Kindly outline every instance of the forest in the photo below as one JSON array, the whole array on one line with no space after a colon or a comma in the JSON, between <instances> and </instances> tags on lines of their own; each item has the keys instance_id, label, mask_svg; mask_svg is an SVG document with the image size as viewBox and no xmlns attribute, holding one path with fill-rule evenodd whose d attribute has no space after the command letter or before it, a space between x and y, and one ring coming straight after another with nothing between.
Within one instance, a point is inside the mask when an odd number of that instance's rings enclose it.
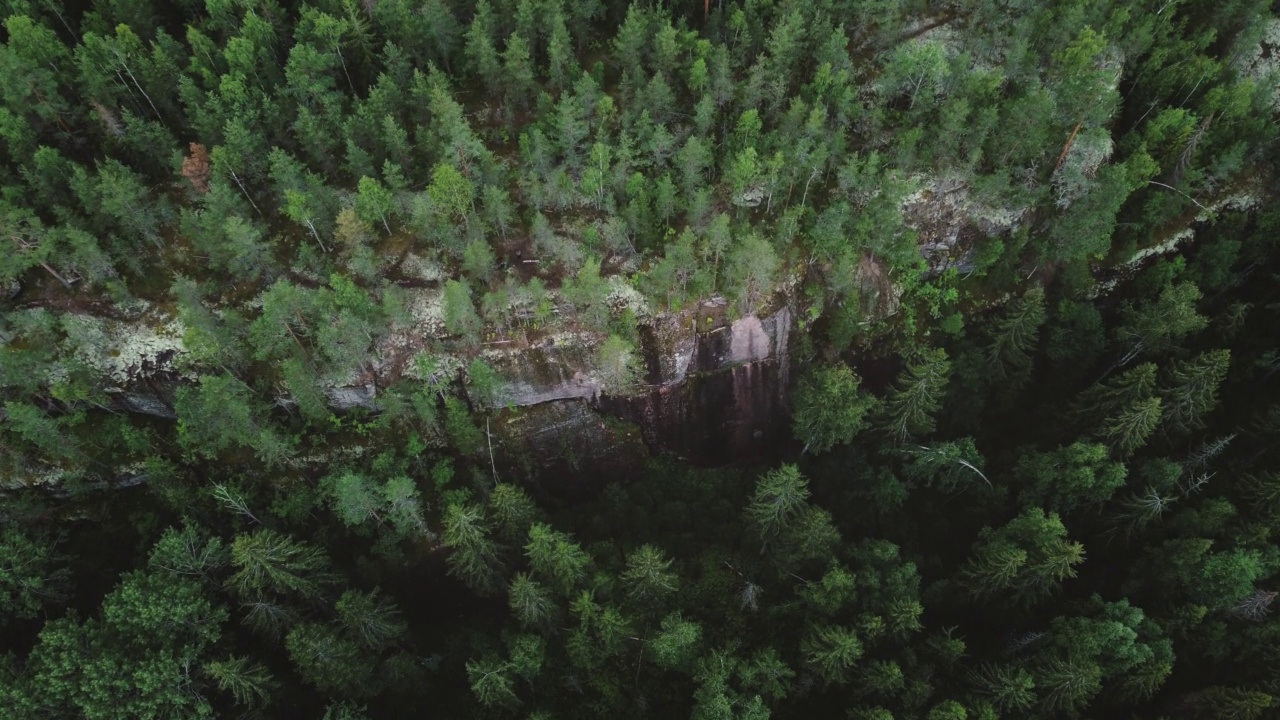
<instances>
[{"instance_id":1,"label":"forest","mask_svg":"<svg viewBox=\"0 0 1280 720\"><path fill-rule=\"evenodd\" d=\"M1280 148L1280 8L1267 0L306 0L0 0L0 720L508 718L962 720L1280 718L1280 274Z\"/></svg>"}]
</instances>

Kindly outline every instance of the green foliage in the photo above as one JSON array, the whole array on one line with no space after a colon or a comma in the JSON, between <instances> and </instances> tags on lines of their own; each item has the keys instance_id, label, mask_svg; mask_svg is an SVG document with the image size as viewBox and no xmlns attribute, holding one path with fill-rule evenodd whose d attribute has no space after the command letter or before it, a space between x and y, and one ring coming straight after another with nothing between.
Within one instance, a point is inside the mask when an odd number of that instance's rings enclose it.
<instances>
[{"instance_id":1,"label":"green foliage","mask_svg":"<svg viewBox=\"0 0 1280 720\"><path fill-rule=\"evenodd\" d=\"M808 482L794 465L787 465L761 477L746 511L747 518L755 531L767 544L795 523L802 511L808 507L807 500L809 496Z\"/></svg>"},{"instance_id":2,"label":"green foliage","mask_svg":"<svg viewBox=\"0 0 1280 720\"><path fill-rule=\"evenodd\" d=\"M678 589L679 578L671 569L672 561L666 558L661 550L650 545L643 545L630 553L627 558L627 569L618 577L624 586L629 597L639 603L660 602Z\"/></svg>"},{"instance_id":3,"label":"green foliage","mask_svg":"<svg viewBox=\"0 0 1280 720\"><path fill-rule=\"evenodd\" d=\"M269 699L276 683L270 673L264 665L241 656L231 656L225 660L209 662L205 667L205 671L218 685L220 689L231 694L239 705L252 705L265 702Z\"/></svg>"},{"instance_id":4,"label":"green foliage","mask_svg":"<svg viewBox=\"0 0 1280 720\"><path fill-rule=\"evenodd\" d=\"M461 453L465 455L474 455L480 452L485 444L485 433L475 423L469 410L464 402L455 397L448 397L445 401L444 431L453 446Z\"/></svg>"},{"instance_id":5,"label":"green foliage","mask_svg":"<svg viewBox=\"0 0 1280 720\"><path fill-rule=\"evenodd\" d=\"M556 605L550 591L526 573L519 573L512 578L508 593L509 607L517 620L526 627L548 627L556 614Z\"/></svg>"},{"instance_id":6,"label":"green foliage","mask_svg":"<svg viewBox=\"0 0 1280 720\"><path fill-rule=\"evenodd\" d=\"M501 483L494 487L488 498L488 507L499 535L508 541L522 540L526 538L530 527L535 520L539 519L540 513L537 505L521 487L510 483Z\"/></svg>"},{"instance_id":7,"label":"green foliage","mask_svg":"<svg viewBox=\"0 0 1280 720\"><path fill-rule=\"evenodd\" d=\"M1057 513L1047 513L1037 508L1029 508L998 529L984 528L969 559L960 569L958 578L961 585L974 597L980 599L1007 597L1018 603L1029 604L1039 601L1057 589L1061 582L1076 575L1076 568L1084 559L1084 545L1067 540L1067 531Z\"/></svg>"},{"instance_id":8,"label":"green foliage","mask_svg":"<svg viewBox=\"0 0 1280 720\"><path fill-rule=\"evenodd\" d=\"M355 203L355 211L358 218L366 223L383 225L388 235L391 234L389 218L394 208L394 197L391 191L385 187L375 179L367 177L361 177L358 182Z\"/></svg>"},{"instance_id":9,"label":"green foliage","mask_svg":"<svg viewBox=\"0 0 1280 720\"><path fill-rule=\"evenodd\" d=\"M451 280L446 283L442 300L445 328L452 334L459 335L474 343L478 338L482 323L474 304L470 288L460 281Z\"/></svg>"},{"instance_id":10,"label":"green foliage","mask_svg":"<svg viewBox=\"0 0 1280 720\"><path fill-rule=\"evenodd\" d=\"M60 602L67 597L67 584L70 577L69 569L62 566L63 560L57 550L57 538L31 533L15 527L9 527L0 534L0 623L35 618L45 606Z\"/></svg>"},{"instance_id":11,"label":"green foliage","mask_svg":"<svg viewBox=\"0 0 1280 720\"><path fill-rule=\"evenodd\" d=\"M655 663L661 667L674 669L688 665L695 659L702 629L698 623L684 620L678 613L663 618L658 633L649 640L649 646Z\"/></svg>"},{"instance_id":12,"label":"green foliage","mask_svg":"<svg viewBox=\"0 0 1280 720\"><path fill-rule=\"evenodd\" d=\"M860 379L848 366L840 365L833 367L820 367L810 371L799 383L793 401L795 405L794 427L797 435L813 453L823 453L837 445L851 442L864 425L864 416L875 408L875 400L859 390Z\"/></svg>"},{"instance_id":13,"label":"green foliage","mask_svg":"<svg viewBox=\"0 0 1280 720\"><path fill-rule=\"evenodd\" d=\"M1156 366L1150 362L1135 367L1116 377L1094 386L1082 393L1077 403L1082 413L1095 424L1094 435L1124 455L1131 454L1148 440L1159 425L1162 414L1162 399L1156 395Z\"/></svg>"},{"instance_id":14,"label":"green foliage","mask_svg":"<svg viewBox=\"0 0 1280 720\"><path fill-rule=\"evenodd\" d=\"M498 545L491 537L491 529L482 509L474 505L454 504L445 510L442 542L451 550L448 559L450 572L462 580L478 593L487 594L494 592L498 588L503 568Z\"/></svg>"},{"instance_id":15,"label":"green foliage","mask_svg":"<svg viewBox=\"0 0 1280 720\"><path fill-rule=\"evenodd\" d=\"M1226 377L1230 360L1230 352L1226 350L1214 350L1184 362L1174 361L1167 374L1167 390L1162 391L1163 425L1174 433L1185 434L1204 427L1203 416L1216 408L1218 388Z\"/></svg>"},{"instance_id":16,"label":"green foliage","mask_svg":"<svg viewBox=\"0 0 1280 720\"><path fill-rule=\"evenodd\" d=\"M977 449L972 438L963 438L959 440L940 443L930 446L918 446L914 448L904 448L901 452L907 459L905 472L908 478L948 490L970 487L981 481L990 486L990 481L983 472L985 461Z\"/></svg>"},{"instance_id":17,"label":"green foliage","mask_svg":"<svg viewBox=\"0 0 1280 720\"><path fill-rule=\"evenodd\" d=\"M379 589L368 593L352 590L345 591L334 606L339 620L348 635L369 650L381 649L399 639L406 631L406 625L399 619L399 612L392 601L379 594Z\"/></svg>"},{"instance_id":18,"label":"green foliage","mask_svg":"<svg viewBox=\"0 0 1280 720\"><path fill-rule=\"evenodd\" d=\"M266 415L261 402L254 397L250 389L234 377L218 375L209 375L201 378L199 386L178 388L174 405L179 416L178 438L183 447L194 455L211 459L228 450L239 447L252 450L258 459L269 465L281 464L287 457L291 450L288 440L262 421Z\"/></svg>"},{"instance_id":19,"label":"green foliage","mask_svg":"<svg viewBox=\"0 0 1280 720\"><path fill-rule=\"evenodd\" d=\"M1021 503L1028 506L1038 506L1061 512L1067 512L1081 507L1098 506L1110 499L1125 483L1128 473L1124 464L1111 461L1106 446L1095 443L1077 442L1050 452L1026 454L1019 460L1016 471L1024 485L1020 498Z\"/></svg>"},{"instance_id":20,"label":"green foliage","mask_svg":"<svg viewBox=\"0 0 1280 720\"><path fill-rule=\"evenodd\" d=\"M1024 377L1031 370L1032 360L1030 352L1034 351L1040 327L1045 322L1044 291L1040 288L1032 288L1023 297L1012 303L992 329L992 338L987 351L990 364L997 376L1002 379Z\"/></svg>"},{"instance_id":21,"label":"green foliage","mask_svg":"<svg viewBox=\"0 0 1280 720\"><path fill-rule=\"evenodd\" d=\"M640 359L636 350L631 344L616 335L611 335L604 342L596 353L596 363L600 370L600 380L607 392L623 393L635 387L641 380Z\"/></svg>"},{"instance_id":22,"label":"green foliage","mask_svg":"<svg viewBox=\"0 0 1280 720\"><path fill-rule=\"evenodd\" d=\"M1004 664L988 664L979 668L971 674L971 681L979 694L986 698L998 708L1015 712L1026 711L1036 700L1035 681L1031 674L1025 669Z\"/></svg>"},{"instance_id":23,"label":"green foliage","mask_svg":"<svg viewBox=\"0 0 1280 720\"><path fill-rule=\"evenodd\" d=\"M227 618L227 611L213 602L198 582L184 578L137 571L123 576L120 583L103 599L101 617L81 622L73 616L46 623L26 664L31 677L25 692L15 698L18 716L49 712L62 716L97 718L214 717L213 708L206 698L190 691L189 665L199 664L221 635L220 626Z\"/></svg>"},{"instance_id":24,"label":"green foliage","mask_svg":"<svg viewBox=\"0 0 1280 720\"><path fill-rule=\"evenodd\" d=\"M466 373L469 393L473 401L478 405L491 406L495 404L501 385L501 378L491 366L480 358L476 358L468 365Z\"/></svg>"},{"instance_id":25,"label":"green foliage","mask_svg":"<svg viewBox=\"0 0 1280 720\"><path fill-rule=\"evenodd\" d=\"M322 551L276 531L265 528L237 535L231 547L231 564L235 571L227 580L228 586L244 598L258 597L265 593L293 594L303 598L316 598L330 579L328 561Z\"/></svg>"},{"instance_id":26,"label":"green foliage","mask_svg":"<svg viewBox=\"0 0 1280 720\"><path fill-rule=\"evenodd\" d=\"M1127 304L1122 310L1122 323L1115 332L1116 338L1126 352L1126 357L1134 357L1142 353L1162 352L1175 345L1189 334L1204 329L1208 320L1198 313L1196 306L1202 295L1199 289L1190 282L1167 285L1162 289L1158 298L1137 304Z\"/></svg>"},{"instance_id":27,"label":"green foliage","mask_svg":"<svg viewBox=\"0 0 1280 720\"><path fill-rule=\"evenodd\" d=\"M486 658L482 660L467 663L466 669L472 692L480 703L488 707L514 705L518 701L515 692L515 678L512 677L510 665L495 658Z\"/></svg>"},{"instance_id":28,"label":"green foliage","mask_svg":"<svg viewBox=\"0 0 1280 720\"><path fill-rule=\"evenodd\" d=\"M943 718L1271 717L1280 691L1274 527L1280 518L1275 277L1275 18L1262 0L1103 3L750 2L677 7L560 0L397 0L276 3L6 2L0 57L0 714L3 718L413 717L429 708L449 717ZM769 337L768 356L724 386L727 325L757 313ZM508 380L545 397L596 389L580 406L509 407Z\"/></svg>"},{"instance_id":29,"label":"green foliage","mask_svg":"<svg viewBox=\"0 0 1280 720\"><path fill-rule=\"evenodd\" d=\"M935 426L934 416L940 407L950 372L950 363L944 349L927 350L903 371L896 385L884 401L882 423L886 431L900 443L911 437L931 432Z\"/></svg>"},{"instance_id":30,"label":"green foliage","mask_svg":"<svg viewBox=\"0 0 1280 720\"><path fill-rule=\"evenodd\" d=\"M343 637L334 628L314 623L305 623L297 626L286 636L285 643L290 659L301 676L308 682L323 692L334 693L338 692L356 697L371 694L374 688L370 682L373 670L357 643Z\"/></svg>"},{"instance_id":31,"label":"green foliage","mask_svg":"<svg viewBox=\"0 0 1280 720\"><path fill-rule=\"evenodd\" d=\"M806 663L827 683L840 683L848 680L850 671L863 654L863 647L855 632L847 627L833 626L821 626L812 631L802 642L801 647Z\"/></svg>"},{"instance_id":32,"label":"green foliage","mask_svg":"<svg viewBox=\"0 0 1280 720\"><path fill-rule=\"evenodd\" d=\"M535 523L529 528L528 541L524 549L534 573L563 595L570 595L576 583L584 578L590 558L568 535L554 530L544 523Z\"/></svg>"},{"instance_id":33,"label":"green foliage","mask_svg":"<svg viewBox=\"0 0 1280 720\"><path fill-rule=\"evenodd\" d=\"M1253 720L1265 717L1267 710L1277 704L1276 698L1266 693L1239 688L1224 686L1214 686L1188 696L1185 702L1190 717L1201 718L1219 718L1226 717Z\"/></svg>"}]
</instances>

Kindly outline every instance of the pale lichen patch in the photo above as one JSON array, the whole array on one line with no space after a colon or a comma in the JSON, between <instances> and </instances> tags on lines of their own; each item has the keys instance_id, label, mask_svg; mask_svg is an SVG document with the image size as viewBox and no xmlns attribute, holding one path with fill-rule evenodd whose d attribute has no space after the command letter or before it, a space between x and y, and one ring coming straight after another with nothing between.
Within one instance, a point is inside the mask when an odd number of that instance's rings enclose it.
<instances>
[{"instance_id":1,"label":"pale lichen patch","mask_svg":"<svg viewBox=\"0 0 1280 720\"><path fill-rule=\"evenodd\" d=\"M652 316L652 311L645 297L622 277L613 276L608 279L609 284L608 301L612 307L629 309L638 318L646 318Z\"/></svg>"},{"instance_id":2,"label":"pale lichen patch","mask_svg":"<svg viewBox=\"0 0 1280 720\"><path fill-rule=\"evenodd\" d=\"M403 275L427 282L442 282L447 278L447 274L443 266L432 260L413 253L408 253L400 265L400 270Z\"/></svg>"},{"instance_id":3,"label":"pale lichen patch","mask_svg":"<svg viewBox=\"0 0 1280 720\"><path fill-rule=\"evenodd\" d=\"M152 322L123 322L79 314L68 314L61 319L75 357L97 370L114 383L123 384L150 374L173 369L174 357L186 351L183 341L185 328L181 321L171 318L154 318Z\"/></svg>"}]
</instances>

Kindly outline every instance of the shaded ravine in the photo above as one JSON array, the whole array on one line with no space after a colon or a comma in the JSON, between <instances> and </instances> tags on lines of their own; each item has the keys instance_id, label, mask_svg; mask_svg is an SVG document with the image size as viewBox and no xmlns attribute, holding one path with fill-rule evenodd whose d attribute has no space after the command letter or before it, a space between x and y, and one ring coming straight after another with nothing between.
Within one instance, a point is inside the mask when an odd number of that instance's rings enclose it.
<instances>
[{"instance_id":1,"label":"shaded ravine","mask_svg":"<svg viewBox=\"0 0 1280 720\"><path fill-rule=\"evenodd\" d=\"M505 476L544 480L573 477L607 477L626 480L640 471L646 457L667 451L693 464L706 466L756 462L772 457L788 442L789 336L792 331L792 312L786 306L765 317L747 316L732 322L713 319L707 331L673 334L659 322L640 333L648 383L626 394L601 393L510 407L495 414L492 423L497 461ZM528 382L531 364L525 366L523 378ZM544 396L537 387L530 397Z\"/></svg>"}]
</instances>

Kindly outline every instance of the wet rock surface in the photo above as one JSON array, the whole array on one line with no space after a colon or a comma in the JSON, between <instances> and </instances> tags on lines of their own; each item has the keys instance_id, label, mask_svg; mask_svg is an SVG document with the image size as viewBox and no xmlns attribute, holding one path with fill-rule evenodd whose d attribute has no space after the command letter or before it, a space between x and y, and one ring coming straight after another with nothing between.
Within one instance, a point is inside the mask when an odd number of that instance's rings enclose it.
<instances>
[{"instance_id":1,"label":"wet rock surface","mask_svg":"<svg viewBox=\"0 0 1280 720\"><path fill-rule=\"evenodd\" d=\"M709 465L755 461L787 441L789 338L794 317L786 305L770 313L731 318L724 298L710 298L680 313L649 315L638 327L641 384L626 394L607 394L597 372L598 350L606 338L602 333L563 331L518 347L484 349L480 355L496 371L499 381L490 405L494 463L502 473L520 476L624 477L639 471L648 454L671 451L695 463ZM172 360L184 350L172 325L153 321L145 332L131 333L150 341L133 343L125 357L113 356L107 376L121 383L111 394L118 409L171 420L176 419L173 402L177 387L195 378L178 376ZM324 390L335 411L377 411L380 382L376 373L355 383L329 387ZM105 324L88 327L98 344L126 335L117 325L104 332ZM456 378L467 362L466 357L441 356L441 370Z\"/></svg>"},{"instance_id":2,"label":"wet rock surface","mask_svg":"<svg viewBox=\"0 0 1280 720\"><path fill-rule=\"evenodd\" d=\"M641 351L646 361L645 384L630 394L605 394L591 379L591 354L586 348L523 352L494 367L508 384L501 396L511 402L491 423L498 472L554 483L556 477L580 477L588 469L588 476L624 479L637 473L650 453L671 452L695 464L716 465L762 460L787 443L789 340L793 317L786 306L764 317L748 316L730 321L719 311L724 307L713 299L683 315L662 317L641 328ZM702 324L704 331L694 331L695 324Z\"/></svg>"},{"instance_id":3,"label":"wet rock surface","mask_svg":"<svg viewBox=\"0 0 1280 720\"><path fill-rule=\"evenodd\" d=\"M645 388L643 392L625 396L604 396L599 404L602 411L637 424L650 449L672 452L695 464L718 465L762 459L789 439L786 434L788 409L789 369L788 342L792 324L791 310L785 307L766 317L748 316L692 336L691 363L677 379Z\"/></svg>"},{"instance_id":4,"label":"wet rock surface","mask_svg":"<svg viewBox=\"0 0 1280 720\"><path fill-rule=\"evenodd\" d=\"M499 413L490 421L489 432L493 445L494 463L499 480L536 480L542 485L557 491L573 492L588 489L574 486L588 480L614 481L631 479L639 473L650 452L636 426L600 414L584 399L573 399L508 410Z\"/></svg>"}]
</instances>

